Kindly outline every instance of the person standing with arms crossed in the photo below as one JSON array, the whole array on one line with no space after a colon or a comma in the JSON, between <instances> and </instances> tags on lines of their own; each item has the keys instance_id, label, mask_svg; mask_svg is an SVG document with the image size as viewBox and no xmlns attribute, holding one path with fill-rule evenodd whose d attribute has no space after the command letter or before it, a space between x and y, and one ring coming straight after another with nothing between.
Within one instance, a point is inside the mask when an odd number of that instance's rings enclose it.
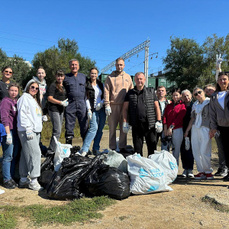
<instances>
[{"instance_id":1,"label":"person standing with arms crossed","mask_svg":"<svg viewBox=\"0 0 229 229\"><path fill-rule=\"evenodd\" d=\"M127 142L127 134L123 132L123 128L122 109L124 101L126 94L129 90L133 88L133 83L131 78L129 74L125 73L124 69L125 65L123 57L116 59L116 71L113 71L107 78L105 82L104 89L104 94L105 112L108 117L109 133L109 148L115 151L116 147L116 129L119 123L120 131L119 144L119 148L121 153L125 149Z\"/></svg>"}]
</instances>

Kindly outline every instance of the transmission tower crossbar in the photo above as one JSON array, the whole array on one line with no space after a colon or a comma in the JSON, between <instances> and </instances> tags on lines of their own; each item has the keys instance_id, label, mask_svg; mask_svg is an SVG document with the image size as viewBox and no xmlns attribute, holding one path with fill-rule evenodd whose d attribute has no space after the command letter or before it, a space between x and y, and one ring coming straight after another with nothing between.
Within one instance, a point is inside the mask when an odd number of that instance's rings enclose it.
<instances>
[{"instance_id":1,"label":"transmission tower crossbar","mask_svg":"<svg viewBox=\"0 0 229 229\"><path fill-rule=\"evenodd\" d=\"M148 39L142 43L134 48L127 52L121 56L119 57L122 58L125 60L131 57L136 54L145 49L145 47L149 47L150 43L150 40ZM107 71L115 66L116 61L114 61L112 62L102 69L101 72L103 73Z\"/></svg>"}]
</instances>

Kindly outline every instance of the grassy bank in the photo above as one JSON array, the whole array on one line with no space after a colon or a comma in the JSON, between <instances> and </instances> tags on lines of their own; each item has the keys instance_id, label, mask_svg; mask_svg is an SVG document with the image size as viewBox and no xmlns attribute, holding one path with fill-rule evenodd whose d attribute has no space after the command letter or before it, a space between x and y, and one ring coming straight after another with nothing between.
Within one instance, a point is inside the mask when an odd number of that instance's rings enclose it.
<instances>
[{"instance_id":1,"label":"grassy bank","mask_svg":"<svg viewBox=\"0 0 229 229\"><path fill-rule=\"evenodd\" d=\"M100 197L88 198L84 198L77 200L71 201L70 203L60 206L55 206L49 207L42 205L32 205L23 207L9 206L0 206L0 228L9 229L16 228L18 223L18 218L21 217L27 221L33 226L54 225L60 224L65 225L70 225L75 222L80 222L82 223L90 220L91 219L97 219L102 217L102 214L98 212L115 203L115 200L109 198L104 196Z\"/></svg>"}]
</instances>

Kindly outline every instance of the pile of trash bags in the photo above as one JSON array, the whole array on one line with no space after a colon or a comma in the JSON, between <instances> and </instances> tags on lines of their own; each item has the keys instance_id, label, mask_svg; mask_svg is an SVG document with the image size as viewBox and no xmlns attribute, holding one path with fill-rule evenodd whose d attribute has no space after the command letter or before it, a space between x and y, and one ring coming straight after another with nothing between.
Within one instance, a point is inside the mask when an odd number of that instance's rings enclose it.
<instances>
[{"instance_id":1,"label":"pile of trash bags","mask_svg":"<svg viewBox=\"0 0 229 229\"><path fill-rule=\"evenodd\" d=\"M173 190L168 185L174 181L177 177L178 167L175 159L172 154L166 151L159 152L157 151L148 158L141 157L139 154L134 154L133 150L128 149L126 158L121 154L114 151L107 150L100 154L92 158L90 157L84 157L79 154L80 147L69 147L63 144L63 148L61 150L61 142L57 148L58 151L62 150L64 152L55 152L55 154L48 155L41 166L41 175L39 179L40 184L45 188L49 197L53 199L64 200L78 199L84 196L91 197L105 195L115 199L120 200L127 198L132 194L146 194L155 192L168 191Z\"/></svg>"}]
</instances>

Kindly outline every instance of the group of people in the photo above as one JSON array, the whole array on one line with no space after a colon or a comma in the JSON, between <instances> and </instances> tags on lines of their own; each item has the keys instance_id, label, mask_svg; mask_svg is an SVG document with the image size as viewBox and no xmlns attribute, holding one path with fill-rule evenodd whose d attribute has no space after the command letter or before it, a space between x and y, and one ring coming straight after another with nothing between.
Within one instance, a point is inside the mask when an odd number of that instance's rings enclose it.
<instances>
[{"instance_id":1,"label":"group of people","mask_svg":"<svg viewBox=\"0 0 229 229\"><path fill-rule=\"evenodd\" d=\"M146 76L141 72L136 73L134 77L135 87L130 75L124 72L125 60L119 57L116 61L116 69L106 79L104 85L98 78L98 70L95 66L90 71L89 77L79 72L80 66L78 60L74 59L69 61L70 74L65 74L61 69L56 72L56 80L48 88L45 79L45 70L41 66L37 71L37 75L28 82L21 97L19 97L20 88L18 84L11 82L13 71L11 67L7 66L2 70L2 79L0 83L0 114L1 122L0 126L3 152L2 170L3 176L3 187L11 189L16 187L27 188L37 191L42 189L37 179L40 175L40 160L41 156L40 141L40 135L42 131L42 123L47 120L48 113L53 126L52 135L48 149L48 153L54 153L56 144L54 138L59 139L61 132L63 120L65 116L65 136L67 144L72 144L75 124L77 117L83 142L80 152L82 156L88 155L93 140L92 153L96 155L100 153L100 144L107 115L109 128L109 147L112 151L117 149L116 136L117 125L119 125L120 132L118 149L121 154L125 153L127 142L127 134L131 125L134 152L143 155L143 144L145 139L149 155L154 153L157 148L159 138L161 138L161 149L170 151L170 146L179 165L179 155L181 151L181 159L184 170L182 176L195 177L195 179L213 179L211 164L211 138L216 137L219 154L219 168L215 175L224 176L224 180L228 181L229 156L226 135L229 128L229 94L228 90L229 78L228 73L219 72L216 89L213 85L208 85L203 89L199 87L194 88L193 93L186 89L181 92L178 88L172 91L172 101L166 99L166 90L165 86L159 86L156 91L145 86ZM15 173L18 160L19 162L19 182L15 182ZM194 176L192 170L195 159L199 174ZM197 101L192 102L192 94Z\"/></svg>"}]
</instances>

